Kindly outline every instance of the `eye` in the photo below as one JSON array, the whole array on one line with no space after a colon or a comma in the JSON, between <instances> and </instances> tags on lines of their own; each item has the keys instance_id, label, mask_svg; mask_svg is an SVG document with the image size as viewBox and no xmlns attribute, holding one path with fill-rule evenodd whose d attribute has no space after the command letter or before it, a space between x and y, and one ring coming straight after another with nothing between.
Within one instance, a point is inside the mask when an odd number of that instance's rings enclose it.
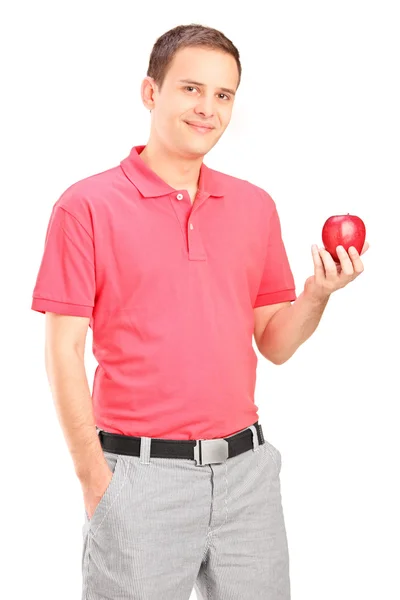
<instances>
[{"instance_id":1,"label":"eye","mask_svg":"<svg viewBox=\"0 0 400 600\"><path fill-rule=\"evenodd\" d=\"M228 100L231 98L227 95L223 93L218 94L221 96L225 96L227 99Z\"/></svg>"},{"instance_id":2,"label":"eye","mask_svg":"<svg viewBox=\"0 0 400 600\"><path fill-rule=\"evenodd\" d=\"M186 91L188 89L198 89L192 86L187 86L185 87Z\"/></svg>"}]
</instances>

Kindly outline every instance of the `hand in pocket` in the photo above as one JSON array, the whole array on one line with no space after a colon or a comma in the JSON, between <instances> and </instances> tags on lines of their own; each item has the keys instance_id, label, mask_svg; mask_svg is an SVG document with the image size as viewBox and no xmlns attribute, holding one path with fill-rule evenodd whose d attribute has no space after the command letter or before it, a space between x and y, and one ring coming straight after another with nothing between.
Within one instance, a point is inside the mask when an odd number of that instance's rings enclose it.
<instances>
[{"instance_id":1,"label":"hand in pocket","mask_svg":"<svg viewBox=\"0 0 400 600\"><path fill-rule=\"evenodd\" d=\"M95 476L93 474L86 480L82 484L84 503L85 509L90 521L98 505L110 484L114 474L108 466L106 466L103 471Z\"/></svg>"}]
</instances>

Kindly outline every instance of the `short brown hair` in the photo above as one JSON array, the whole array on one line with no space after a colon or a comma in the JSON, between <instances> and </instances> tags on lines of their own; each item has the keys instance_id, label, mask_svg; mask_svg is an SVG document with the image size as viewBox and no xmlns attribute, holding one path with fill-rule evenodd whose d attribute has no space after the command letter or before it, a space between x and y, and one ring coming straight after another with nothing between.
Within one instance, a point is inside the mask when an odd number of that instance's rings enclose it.
<instances>
[{"instance_id":1,"label":"short brown hair","mask_svg":"<svg viewBox=\"0 0 400 600\"><path fill-rule=\"evenodd\" d=\"M187 47L192 47L197 46L221 51L231 55L235 58L237 65L239 74L238 87L241 79L241 66L239 52L232 42L221 32L215 29L197 24L192 24L188 25L180 25L168 31L159 37L156 41L151 52L147 75L153 78L160 90L162 86L170 64L178 50Z\"/></svg>"}]
</instances>

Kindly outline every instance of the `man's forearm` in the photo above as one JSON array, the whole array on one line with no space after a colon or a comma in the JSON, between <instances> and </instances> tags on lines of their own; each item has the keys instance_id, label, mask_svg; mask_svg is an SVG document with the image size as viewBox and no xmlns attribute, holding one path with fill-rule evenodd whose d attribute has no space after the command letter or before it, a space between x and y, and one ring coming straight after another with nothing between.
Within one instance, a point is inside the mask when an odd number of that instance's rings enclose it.
<instances>
[{"instance_id":1,"label":"man's forearm","mask_svg":"<svg viewBox=\"0 0 400 600\"><path fill-rule=\"evenodd\" d=\"M299 346L309 338L318 326L324 310L328 302L329 296L323 301L312 301L308 298L302 292L292 304L279 310L273 315L264 331L259 345L261 354L276 364L281 364L285 362L292 356Z\"/></svg>"},{"instance_id":2,"label":"man's forearm","mask_svg":"<svg viewBox=\"0 0 400 600\"><path fill-rule=\"evenodd\" d=\"M83 359L77 350L46 349L46 369L58 417L74 464L76 474L81 481L87 481L91 478L96 477L96 473L101 472L107 464L104 458L93 417L92 402Z\"/></svg>"}]
</instances>

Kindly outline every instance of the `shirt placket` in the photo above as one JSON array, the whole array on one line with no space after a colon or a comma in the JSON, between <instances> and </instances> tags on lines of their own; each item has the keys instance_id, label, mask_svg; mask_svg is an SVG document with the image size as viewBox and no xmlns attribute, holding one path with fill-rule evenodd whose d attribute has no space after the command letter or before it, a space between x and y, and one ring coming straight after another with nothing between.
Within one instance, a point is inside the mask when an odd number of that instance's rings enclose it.
<instances>
[{"instance_id":1,"label":"shirt placket","mask_svg":"<svg viewBox=\"0 0 400 600\"><path fill-rule=\"evenodd\" d=\"M170 199L174 210L180 224L181 231L184 239L186 252L189 260L206 260L206 255L200 229L200 223L198 217L199 211L201 207L209 197L208 193L199 190L196 196L196 201L192 204L187 190L182 190L170 195Z\"/></svg>"}]
</instances>

